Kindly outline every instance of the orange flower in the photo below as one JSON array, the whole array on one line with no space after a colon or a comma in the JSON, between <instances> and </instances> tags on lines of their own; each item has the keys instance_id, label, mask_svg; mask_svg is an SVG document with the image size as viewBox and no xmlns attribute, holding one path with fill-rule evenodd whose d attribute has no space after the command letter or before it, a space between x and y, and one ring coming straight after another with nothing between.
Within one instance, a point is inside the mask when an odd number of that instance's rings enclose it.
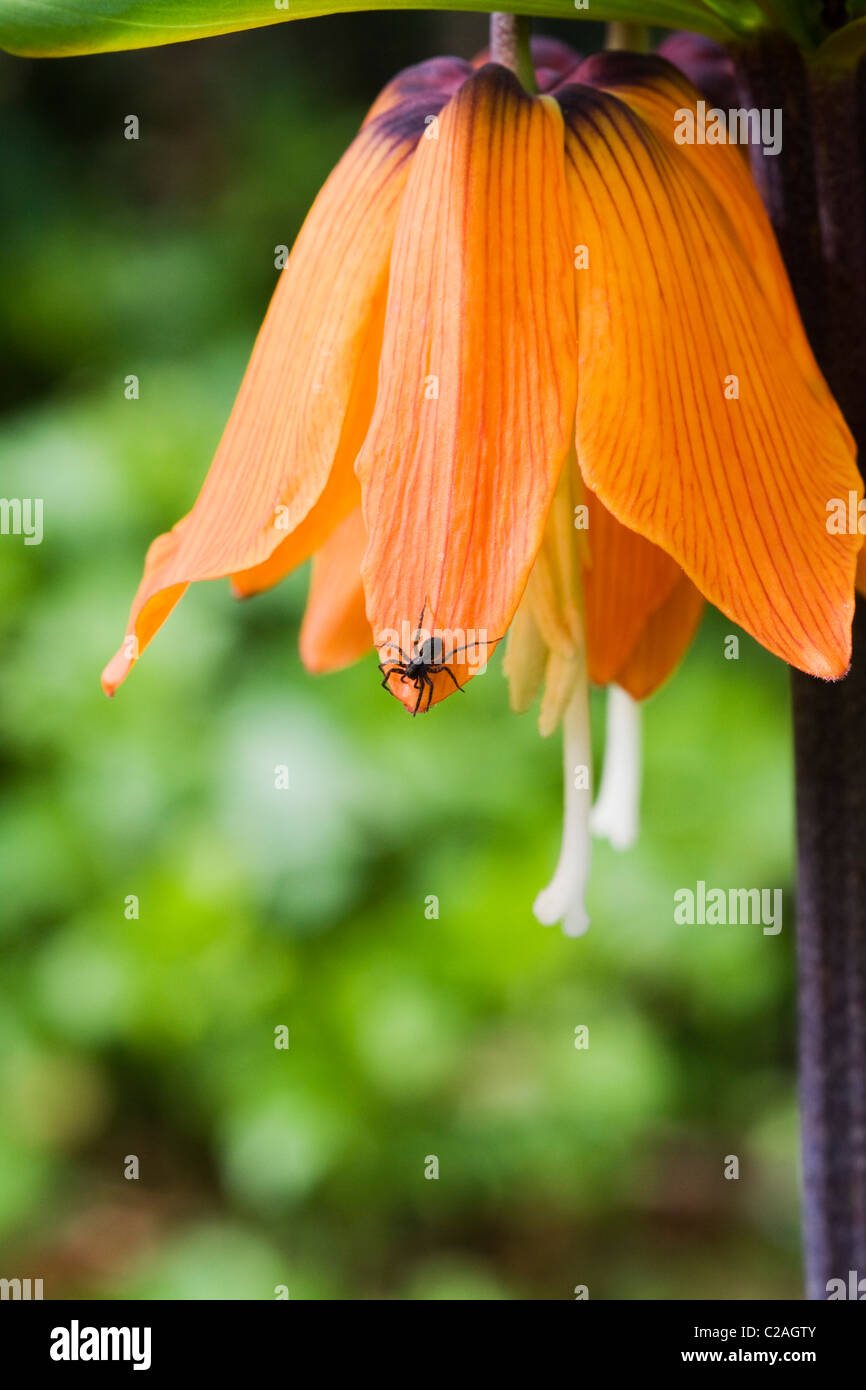
<instances>
[{"instance_id":1,"label":"orange flower","mask_svg":"<svg viewBox=\"0 0 866 1390\"><path fill-rule=\"evenodd\" d=\"M563 46L547 42L535 51L543 95L529 96L505 67L438 59L408 70L387 86L312 207L276 290L211 471L191 512L150 548L124 645L106 669L103 686L112 694L191 581L230 575L239 595L263 590L315 553L301 652L310 670L334 669L377 647L387 688L412 711L440 701L473 676L513 621L507 664L514 704L525 706L543 683L542 729L566 719L570 758L587 745L586 682L613 683L640 700L666 679L692 638L705 597L773 652L807 672L833 679L848 669L859 535L828 533L827 501L862 491L852 440L809 349L774 239L742 153L734 147L677 144L675 111L697 104L696 90L664 60L613 52L579 63Z\"/></svg>"}]
</instances>

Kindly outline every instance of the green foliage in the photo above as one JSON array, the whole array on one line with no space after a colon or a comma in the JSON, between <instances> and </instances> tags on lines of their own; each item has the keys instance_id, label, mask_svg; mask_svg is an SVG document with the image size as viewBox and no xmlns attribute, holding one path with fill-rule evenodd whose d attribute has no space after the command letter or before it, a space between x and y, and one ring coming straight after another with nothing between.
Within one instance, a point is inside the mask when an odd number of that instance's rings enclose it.
<instances>
[{"instance_id":1,"label":"green foliage","mask_svg":"<svg viewBox=\"0 0 866 1390\"><path fill-rule=\"evenodd\" d=\"M119 642L148 541L190 506L214 447L275 277L273 245L292 239L314 191L361 117L361 104L335 105L338 83L305 85L310 58L261 34L220 62L216 45L191 73L182 50L126 58L115 89L104 59L56 70L57 88L6 95L16 129L1 221L4 314L3 494L43 497L46 537L39 548L0 538L2 792L0 796L0 1232L2 1272L43 1273L46 1297L269 1298L284 1284L293 1298L564 1299L583 1281L595 1297L797 1297L798 1282L791 999L790 784L785 672L743 637L739 662L721 658L727 623L712 615L680 674L647 708L643 839L627 856L596 850L588 936L577 943L536 925L529 907L556 860L561 810L559 747L509 711L499 662L462 697L413 722L379 687L373 656L347 672L318 680L303 672L295 650L307 576L240 606L221 582L190 591L113 703L100 693L98 671ZM675 926L672 892L697 881L785 887L785 930ZM141 142L124 144L121 112L142 113ZM722 1180L724 1154L741 1155L741 1181ZM274 790L274 764L289 764L291 790ZM126 373L140 375L140 400L123 399ZM590 1050L574 1050L576 1025L590 1027ZM86 93L90 127L69 126ZM140 1156L140 1179L123 1179L128 1154ZM425 896L439 895L439 920L424 918ZM273 1047L277 1025L290 1027L289 1051ZM339 65L337 25L321 35ZM439 1181L423 1177L429 1154L440 1159ZM140 899L138 920L123 911L129 894Z\"/></svg>"},{"instance_id":2,"label":"green foliage","mask_svg":"<svg viewBox=\"0 0 866 1390\"><path fill-rule=\"evenodd\" d=\"M858 5L856 9L857 17L843 28L835 31L825 39L818 51L818 60L833 70L853 70L861 61L866 53L866 6Z\"/></svg>"},{"instance_id":3,"label":"green foliage","mask_svg":"<svg viewBox=\"0 0 866 1390\"><path fill-rule=\"evenodd\" d=\"M759 0L594 0L587 6L575 4L575 0L435 0L291 0L131 0L0 0L0 45L12 52L32 56L57 56L153 46L275 24L281 21L370 9L399 10L513 11L541 19L610 21L615 20L693 30L720 39L753 34L765 24Z\"/></svg>"}]
</instances>

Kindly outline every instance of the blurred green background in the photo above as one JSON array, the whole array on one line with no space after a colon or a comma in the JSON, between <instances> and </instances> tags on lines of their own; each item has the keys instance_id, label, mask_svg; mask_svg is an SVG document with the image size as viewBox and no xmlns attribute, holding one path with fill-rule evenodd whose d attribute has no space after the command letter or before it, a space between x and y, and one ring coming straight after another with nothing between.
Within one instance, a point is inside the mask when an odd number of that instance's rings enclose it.
<instances>
[{"instance_id":1,"label":"blurred green background","mask_svg":"<svg viewBox=\"0 0 866 1390\"><path fill-rule=\"evenodd\" d=\"M0 57L1 495L44 498L44 544L0 537L0 950L0 1275L43 1277L46 1297L272 1298L277 1284L310 1299L567 1299L584 1283L592 1299L797 1298L800 1290L792 984L791 786L786 671L743 636L739 662L722 657L728 623L711 612L680 673L647 707L642 840L627 856L597 847L590 894L591 932L578 942L536 924L529 908L558 854L561 803L559 743L538 739L533 715L511 715L498 659L468 694L413 722L379 687L373 656L347 673L315 679L301 669L296 644L308 574L242 606L221 582L191 590L113 703L100 693L99 670L120 641L148 542L189 508L211 458L277 273L273 264L379 88L397 68L439 51L473 54L486 40L482 18L395 13L339 17L142 53L38 63ZM777 938L752 927L674 926L673 892L702 878L715 885L785 888L786 924ZM290 791L274 790L274 765L289 765ZM740 1156L740 1181L724 1180L725 1155ZM127 114L140 116L139 142L122 138ZM140 376L140 400L124 399L127 374ZM574 1050L577 1025L589 1025L590 1050ZM274 1049L276 1026L289 1026L290 1050ZM426 895L439 895L439 920L425 919ZM439 1157L439 1181L424 1179L426 1156ZM122 1176L131 1154L141 1161L138 1181ZM138 921L124 916L129 894L141 900Z\"/></svg>"}]
</instances>

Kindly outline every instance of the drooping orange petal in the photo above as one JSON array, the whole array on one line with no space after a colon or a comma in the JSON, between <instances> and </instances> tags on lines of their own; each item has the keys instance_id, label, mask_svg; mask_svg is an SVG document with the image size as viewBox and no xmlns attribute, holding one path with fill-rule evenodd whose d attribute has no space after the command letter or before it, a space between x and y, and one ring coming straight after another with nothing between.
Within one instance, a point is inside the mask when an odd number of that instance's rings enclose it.
<instances>
[{"instance_id":1,"label":"drooping orange petal","mask_svg":"<svg viewBox=\"0 0 866 1390\"><path fill-rule=\"evenodd\" d=\"M587 87L569 87L559 94L566 116L567 165L575 243L588 247L588 268L578 272L579 395L576 438L579 461L588 484L616 517L669 552L710 600L784 660L819 676L839 677L849 665L855 563L860 538L828 534L826 501L862 490L854 459L854 443L817 370L794 312L787 314L785 333L752 265L744 236L713 189L711 164L704 178L623 101Z\"/></svg>"},{"instance_id":2,"label":"drooping orange petal","mask_svg":"<svg viewBox=\"0 0 866 1390\"><path fill-rule=\"evenodd\" d=\"M236 596L246 598L270 588L323 547L332 532L361 502L360 488L353 468L369 424L378 383L378 362L384 316L384 301L367 334L368 349L356 364L356 376L333 466L322 494L304 519L287 535L281 514L276 526L284 537L270 556L258 565L232 575L232 586Z\"/></svg>"},{"instance_id":3,"label":"drooping orange petal","mask_svg":"<svg viewBox=\"0 0 866 1390\"><path fill-rule=\"evenodd\" d=\"M685 575L681 575L670 594L648 619L630 653L612 680L637 700L643 700L653 693L672 673L682 659L695 636L705 604L702 595Z\"/></svg>"},{"instance_id":4,"label":"drooping orange petal","mask_svg":"<svg viewBox=\"0 0 866 1390\"><path fill-rule=\"evenodd\" d=\"M589 677L594 684L604 685L613 681L650 617L669 596L682 576L682 570L667 553L618 521L590 490L586 488L585 499L588 510L588 521L583 556L584 617Z\"/></svg>"},{"instance_id":5,"label":"drooping orange petal","mask_svg":"<svg viewBox=\"0 0 866 1390\"><path fill-rule=\"evenodd\" d=\"M385 112L408 102L415 103L430 100L428 112L430 119L426 125L434 124L432 118L440 111L444 101L453 95L472 72L472 66L463 60L452 57L435 57L408 67L397 74L382 90L369 110L363 124L367 125ZM433 138L432 132L427 138Z\"/></svg>"},{"instance_id":6,"label":"drooping orange petal","mask_svg":"<svg viewBox=\"0 0 866 1390\"><path fill-rule=\"evenodd\" d=\"M443 634L448 651L453 633L479 630L496 639L507 629L537 553L558 475L571 443L576 384L573 270L568 235L561 117L553 99L528 97L509 71L491 64L467 81L440 116L438 139L418 143L394 244L377 404L358 464L369 543L363 567L368 613L378 645L390 633L414 627L426 603L425 625ZM411 707L415 689L396 680L390 688ZM445 676L437 682L436 699L454 690ZM471 665L460 670L461 681L474 674Z\"/></svg>"},{"instance_id":7,"label":"drooping orange petal","mask_svg":"<svg viewBox=\"0 0 866 1390\"><path fill-rule=\"evenodd\" d=\"M359 505L335 529L313 560L310 588L300 635L300 655L307 669L314 672L332 671L353 663L372 647L372 632L366 616L365 599L360 574L360 567L366 544L366 534Z\"/></svg>"},{"instance_id":8,"label":"drooping orange petal","mask_svg":"<svg viewBox=\"0 0 866 1390\"><path fill-rule=\"evenodd\" d=\"M310 211L277 286L215 459L192 511L149 550L144 577L134 601L125 643L103 675L103 686L112 694L191 581L236 574L241 593L264 585L269 577L258 569L316 507L333 473L333 482L317 516L292 548L291 562L302 560L354 503L352 466L373 406L373 367L378 349L392 237L407 176L409 157L424 129L424 117L432 98L391 108L364 127L329 178ZM259 570L245 581L243 571Z\"/></svg>"},{"instance_id":9,"label":"drooping orange petal","mask_svg":"<svg viewBox=\"0 0 866 1390\"><path fill-rule=\"evenodd\" d=\"M757 187L751 175L746 147L737 143L706 145L678 140L677 132L684 129L684 113L691 110L697 129L699 93L683 73L659 56L610 51L586 58L571 80L597 86L621 99L652 128L654 134L673 152L677 162L689 162L696 178L710 185L706 192L723 204L771 310L811 386L823 400L832 402L828 387L816 369L814 359L800 320L782 257ZM718 50L720 63L726 60L725 50Z\"/></svg>"}]
</instances>

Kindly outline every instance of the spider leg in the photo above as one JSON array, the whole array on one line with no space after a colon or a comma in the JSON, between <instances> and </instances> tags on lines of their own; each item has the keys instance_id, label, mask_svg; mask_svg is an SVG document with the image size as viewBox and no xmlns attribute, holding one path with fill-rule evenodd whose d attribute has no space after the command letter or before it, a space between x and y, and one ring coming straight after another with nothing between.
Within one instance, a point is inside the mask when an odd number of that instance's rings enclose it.
<instances>
[{"instance_id":1,"label":"spider leg","mask_svg":"<svg viewBox=\"0 0 866 1390\"><path fill-rule=\"evenodd\" d=\"M471 646L473 649L479 647L493 645L503 640L504 633L502 637L484 642L467 643L451 651L449 655L449 661L453 659L456 655L466 650Z\"/></svg>"},{"instance_id":2,"label":"spider leg","mask_svg":"<svg viewBox=\"0 0 866 1390\"><path fill-rule=\"evenodd\" d=\"M417 627L413 635L413 645L417 648L418 639L421 634L423 626L423 620L427 605L427 598L425 597L424 606L423 604Z\"/></svg>"},{"instance_id":3,"label":"spider leg","mask_svg":"<svg viewBox=\"0 0 866 1390\"><path fill-rule=\"evenodd\" d=\"M391 643L382 643L383 646L399 651L404 664L408 664L411 658L407 656L401 647ZM391 664L391 659L379 663L378 664L380 670L384 668L385 665ZM394 661L395 665L401 664Z\"/></svg>"},{"instance_id":4,"label":"spider leg","mask_svg":"<svg viewBox=\"0 0 866 1390\"><path fill-rule=\"evenodd\" d=\"M465 694L464 687L458 683L454 674L446 663L433 663L426 667L427 674L438 674L443 672L447 674L458 690Z\"/></svg>"},{"instance_id":5,"label":"spider leg","mask_svg":"<svg viewBox=\"0 0 866 1390\"><path fill-rule=\"evenodd\" d=\"M400 674L401 678L405 680L405 673L406 669L404 665L400 663L380 663L379 669L382 671L387 664L391 668L387 670L381 683L382 687L388 689L391 676L395 674Z\"/></svg>"},{"instance_id":6,"label":"spider leg","mask_svg":"<svg viewBox=\"0 0 866 1390\"><path fill-rule=\"evenodd\" d=\"M443 665L441 669L447 674L452 681L456 689L462 693L465 693L464 688L458 683L454 674L448 665Z\"/></svg>"},{"instance_id":7,"label":"spider leg","mask_svg":"<svg viewBox=\"0 0 866 1390\"><path fill-rule=\"evenodd\" d=\"M425 686L428 682L426 675L423 673L419 673L418 684L418 697L413 712L413 718L417 715L421 701Z\"/></svg>"}]
</instances>

